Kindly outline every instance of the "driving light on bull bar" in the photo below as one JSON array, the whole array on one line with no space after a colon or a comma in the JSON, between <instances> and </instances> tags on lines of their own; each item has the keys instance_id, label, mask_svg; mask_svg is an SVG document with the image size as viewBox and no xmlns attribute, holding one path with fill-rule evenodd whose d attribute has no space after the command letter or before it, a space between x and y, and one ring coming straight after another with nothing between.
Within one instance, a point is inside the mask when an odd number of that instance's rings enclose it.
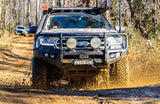
<instances>
[{"instance_id":1,"label":"driving light on bull bar","mask_svg":"<svg viewBox=\"0 0 160 104\"><path fill-rule=\"evenodd\" d=\"M69 38L66 43L67 47L71 49L75 48L77 44L77 40L73 38Z\"/></svg>"},{"instance_id":2,"label":"driving light on bull bar","mask_svg":"<svg viewBox=\"0 0 160 104\"><path fill-rule=\"evenodd\" d=\"M110 53L110 58L115 58L116 57L116 53Z\"/></svg>"},{"instance_id":3,"label":"driving light on bull bar","mask_svg":"<svg viewBox=\"0 0 160 104\"><path fill-rule=\"evenodd\" d=\"M100 47L102 42L101 41L99 38L92 38L90 42L91 46L96 49L97 48L99 48Z\"/></svg>"}]
</instances>

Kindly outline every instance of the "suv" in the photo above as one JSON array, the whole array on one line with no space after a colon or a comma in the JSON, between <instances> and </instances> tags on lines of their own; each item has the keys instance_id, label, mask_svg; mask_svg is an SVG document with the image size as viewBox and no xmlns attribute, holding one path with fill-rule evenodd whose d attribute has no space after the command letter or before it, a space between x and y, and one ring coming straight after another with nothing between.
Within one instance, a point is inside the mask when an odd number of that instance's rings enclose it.
<instances>
[{"instance_id":1,"label":"suv","mask_svg":"<svg viewBox=\"0 0 160 104\"><path fill-rule=\"evenodd\" d=\"M27 33L26 28L25 26L21 26L17 25L16 28L15 33L18 34L26 36L24 35Z\"/></svg>"},{"instance_id":2,"label":"suv","mask_svg":"<svg viewBox=\"0 0 160 104\"><path fill-rule=\"evenodd\" d=\"M103 8L98 8L53 8L43 12L44 14L40 22L35 36L34 43L34 55L32 61L32 82L33 88L44 89L48 87L50 82L59 79L66 79L71 82L71 80L76 82L83 79L89 79L98 75L101 73L107 78L106 84L116 82L114 83L126 85L127 84L128 78L128 64L127 59L128 49L128 38L126 34L117 32L121 27L121 32L124 31L124 27L115 26L116 32L112 27L110 23L103 14L105 12Z\"/></svg>"}]
</instances>

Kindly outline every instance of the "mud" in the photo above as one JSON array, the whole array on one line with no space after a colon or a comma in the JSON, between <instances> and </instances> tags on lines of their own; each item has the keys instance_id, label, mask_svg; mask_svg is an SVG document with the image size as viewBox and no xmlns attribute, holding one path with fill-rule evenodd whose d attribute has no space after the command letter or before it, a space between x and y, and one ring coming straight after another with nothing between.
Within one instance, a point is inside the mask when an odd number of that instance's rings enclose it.
<instances>
[{"instance_id":1,"label":"mud","mask_svg":"<svg viewBox=\"0 0 160 104\"><path fill-rule=\"evenodd\" d=\"M33 43L33 37L13 37L11 40L13 45L12 49L1 49L0 52L0 104L38 104L55 104L59 103L64 104L160 104L160 74L159 76L160 70L160 56L159 52L150 52L145 54L145 55L138 51L134 49L130 49L129 59L130 73L130 84L124 88L122 88L119 86L112 85L110 86L93 87L93 86L85 88L75 89L73 86L69 88L65 88L45 90L36 90L31 88L31 60L33 55L32 51Z\"/></svg>"}]
</instances>

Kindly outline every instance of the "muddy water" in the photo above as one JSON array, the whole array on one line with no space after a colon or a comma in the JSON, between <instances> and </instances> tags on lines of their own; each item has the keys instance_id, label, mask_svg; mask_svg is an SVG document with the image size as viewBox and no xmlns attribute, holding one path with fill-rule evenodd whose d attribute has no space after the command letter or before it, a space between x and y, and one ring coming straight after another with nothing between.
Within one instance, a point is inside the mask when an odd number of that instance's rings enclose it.
<instances>
[{"instance_id":1,"label":"muddy water","mask_svg":"<svg viewBox=\"0 0 160 104\"><path fill-rule=\"evenodd\" d=\"M132 87L143 86L152 85L156 85L160 84L160 52L149 52L149 50L146 54L146 52L139 53L135 52L131 52L129 56L130 68L130 86Z\"/></svg>"}]
</instances>

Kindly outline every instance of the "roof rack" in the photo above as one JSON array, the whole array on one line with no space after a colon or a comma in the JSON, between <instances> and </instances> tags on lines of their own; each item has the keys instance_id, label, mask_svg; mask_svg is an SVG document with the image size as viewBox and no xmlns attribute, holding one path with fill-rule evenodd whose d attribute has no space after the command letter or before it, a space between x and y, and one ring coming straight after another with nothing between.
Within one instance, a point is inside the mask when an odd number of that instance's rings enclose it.
<instances>
[{"instance_id":1,"label":"roof rack","mask_svg":"<svg viewBox=\"0 0 160 104\"><path fill-rule=\"evenodd\" d=\"M68 12L75 12L73 13L81 12L91 14L100 14L104 13L104 9L103 8L99 8L95 7L91 8L83 7L85 8L81 7L77 8L78 7L70 7L72 8L67 7L65 8L51 8L53 9L49 12L54 13Z\"/></svg>"},{"instance_id":2,"label":"roof rack","mask_svg":"<svg viewBox=\"0 0 160 104\"><path fill-rule=\"evenodd\" d=\"M106 12L106 9L107 11L110 7L110 1L109 0L105 0L99 8L97 4L97 7L58 7L48 8L47 4L44 4L43 11L43 15L51 13L55 13L70 12L76 12L74 13L81 12L91 14L102 14Z\"/></svg>"}]
</instances>

